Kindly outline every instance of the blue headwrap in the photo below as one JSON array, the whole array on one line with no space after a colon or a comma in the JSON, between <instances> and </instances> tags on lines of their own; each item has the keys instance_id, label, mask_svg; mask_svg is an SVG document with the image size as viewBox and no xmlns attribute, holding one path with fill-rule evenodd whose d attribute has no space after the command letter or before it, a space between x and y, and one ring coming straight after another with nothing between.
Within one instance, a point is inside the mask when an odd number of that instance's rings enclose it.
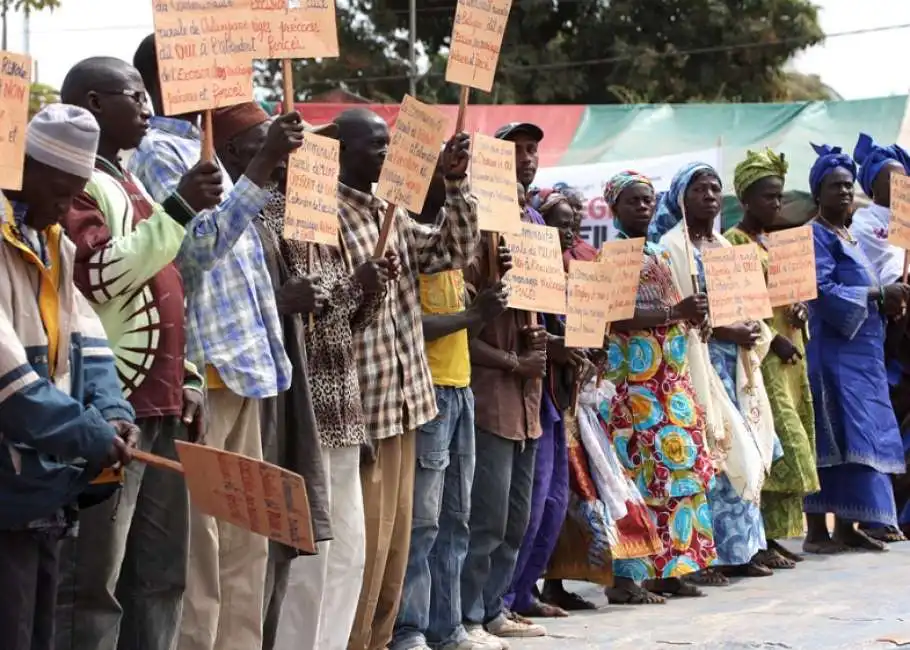
<instances>
[{"instance_id":1,"label":"blue headwrap","mask_svg":"<svg viewBox=\"0 0 910 650\"><path fill-rule=\"evenodd\" d=\"M905 173L910 174L910 156L903 148L896 144L886 147L878 146L871 137L864 133L860 133L853 155L856 162L860 167L857 179L863 191L868 197L872 199L872 186L881 169L889 162L896 161L903 166Z\"/></svg>"},{"instance_id":2,"label":"blue headwrap","mask_svg":"<svg viewBox=\"0 0 910 650\"><path fill-rule=\"evenodd\" d=\"M855 161L839 147L831 147L827 145L818 145L812 144L813 149L819 157L810 170L809 183L813 199L818 199L823 179L837 168L843 168L850 172L855 180L857 173L857 167Z\"/></svg>"},{"instance_id":3,"label":"blue headwrap","mask_svg":"<svg viewBox=\"0 0 910 650\"><path fill-rule=\"evenodd\" d=\"M683 211L681 202L687 189L696 175L707 173L714 176L720 181L720 175L711 165L701 162L692 162L680 169L673 178L669 190L660 194L654 218L649 226L648 233L648 240L656 242L667 232L677 225L683 219Z\"/></svg>"}]
</instances>

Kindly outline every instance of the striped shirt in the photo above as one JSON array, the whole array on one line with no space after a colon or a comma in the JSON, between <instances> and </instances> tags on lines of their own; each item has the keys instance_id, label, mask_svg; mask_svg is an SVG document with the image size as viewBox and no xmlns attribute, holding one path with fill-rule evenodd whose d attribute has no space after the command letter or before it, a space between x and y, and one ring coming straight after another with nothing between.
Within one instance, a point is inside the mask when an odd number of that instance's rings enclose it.
<instances>
[{"instance_id":1,"label":"striped shirt","mask_svg":"<svg viewBox=\"0 0 910 650\"><path fill-rule=\"evenodd\" d=\"M186 225L187 234L175 261L182 275L187 299L187 357L201 368L203 364L213 366L224 383L235 394L250 398L266 398L286 390L290 386L291 367L283 345L283 337L273 291L261 244L253 222L270 198L270 193L243 176L234 185L222 167L224 197L220 205L213 209L201 212ZM185 120L157 116L152 118L150 130L129 161L129 167L156 201L162 202L174 193L183 175L199 161L201 153L200 131Z\"/></svg>"},{"instance_id":2,"label":"striped shirt","mask_svg":"<svg viewBox=\"0 0 910 650\"><path fill-rule=\"evenodd\" d=\"M420 273L429 274L466 267L473 257L479 240L476 216L476 200L470 195L467 181L446 181L447 198L437 223L432 226L419 224L402 209L398 209L388 247L398 253L402 271L396 286L391 287L381 307L376 321L355 337L360 385L367 430L374 439L388 438L415 429L435 417L437 411L431 374L427 363L422 325L418 277ZM387 204L382 200L339 183L339 214L341 231L354 268L372 258Z\"/></svg>"}]
</instances>

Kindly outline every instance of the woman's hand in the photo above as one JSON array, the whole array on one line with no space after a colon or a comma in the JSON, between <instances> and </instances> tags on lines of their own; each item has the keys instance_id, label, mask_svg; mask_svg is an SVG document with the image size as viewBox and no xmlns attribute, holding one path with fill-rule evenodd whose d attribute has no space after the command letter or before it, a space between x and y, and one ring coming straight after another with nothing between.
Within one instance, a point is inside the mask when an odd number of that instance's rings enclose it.
<instances>
[{"instance_id":1,"label":"woman's hand","mask_svg":"<svg viewBox=\"0 0 910 650\"><path fill-rule=\"evenodd\" d=\"M770 347L772 351L786 364L795 364L804 357L792 342L784 336L776 335L772 341Z\"/></svg>"},{"instance_id":2,"label":"woman's hand","mask_svg":"<svg viewBox=\"0 0 910 650\"><path fill-rule=\"evenodd\" d=\"M703 322L708 313L708 300L706 294L702 293L698 293L688 297L679 302L672 308L671 315L671 319L687 321L694 324L699 324Z\"/></svg>"},{"instance_id":3,"label":"woman's hand","mask_svg":"<svg viewBox=\"0 0 910 650\"><path fill-rule=\"evenodd\" d=\"M803 303L796 303L789 306L786 311L786 319L791 326L795 328L800 329L804 326L808 319L808 307Z\"/></svg>"},{"instance_id":4,"label":"woman's hand","mask_svg":"<svg viewBox=\"0 0 910 650\"><path fill-rule=\"evenodd\" d=\"M722 327L713 328L713 336L718 340L732 342L741 347L751 349L755 346L760 334L760 324L754 321Z\"/></svg>"}]
</instances>

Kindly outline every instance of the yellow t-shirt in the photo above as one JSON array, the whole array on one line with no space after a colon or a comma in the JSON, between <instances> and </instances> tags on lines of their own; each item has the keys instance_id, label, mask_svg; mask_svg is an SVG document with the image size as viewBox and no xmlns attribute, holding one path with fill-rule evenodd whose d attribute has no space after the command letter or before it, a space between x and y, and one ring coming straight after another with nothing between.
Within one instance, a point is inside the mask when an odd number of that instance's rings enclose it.
<instances>
[{"instance_id":1,"label":"yellow t-shirt","mask_svg":"<svg viewBox=\"0 0 910 650\"><path fill-rule=\"evenodd\" d=\"M435 385L464 388L470 385L470 361L467 329L464 329L426 344L426 349L428 361ZM457 313L465 309L465 285L462 270L452 270L430 275L421 275L419 281L421 306L424 313L434 315L443 315Z\"/></svg>"}]
</instances>

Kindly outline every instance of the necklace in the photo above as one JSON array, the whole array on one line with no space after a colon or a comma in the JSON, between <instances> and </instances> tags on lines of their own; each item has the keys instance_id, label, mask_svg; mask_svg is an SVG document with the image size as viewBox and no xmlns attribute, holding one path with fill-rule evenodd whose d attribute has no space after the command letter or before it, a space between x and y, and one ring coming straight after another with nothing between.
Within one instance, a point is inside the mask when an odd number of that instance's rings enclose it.
<instances>
[{"instance_id":1,"label":"necklace","mask_svg":"<svg viewBox=\"0 0 910 650\"><path fill-rule=\"evenodd\" d=\"M820 213L819 213L816 218L827 228L833 232L836 236L854 246L857 242L849 231L845 226L836 226L829 221Z\"/></svg>"}]
</instances>

